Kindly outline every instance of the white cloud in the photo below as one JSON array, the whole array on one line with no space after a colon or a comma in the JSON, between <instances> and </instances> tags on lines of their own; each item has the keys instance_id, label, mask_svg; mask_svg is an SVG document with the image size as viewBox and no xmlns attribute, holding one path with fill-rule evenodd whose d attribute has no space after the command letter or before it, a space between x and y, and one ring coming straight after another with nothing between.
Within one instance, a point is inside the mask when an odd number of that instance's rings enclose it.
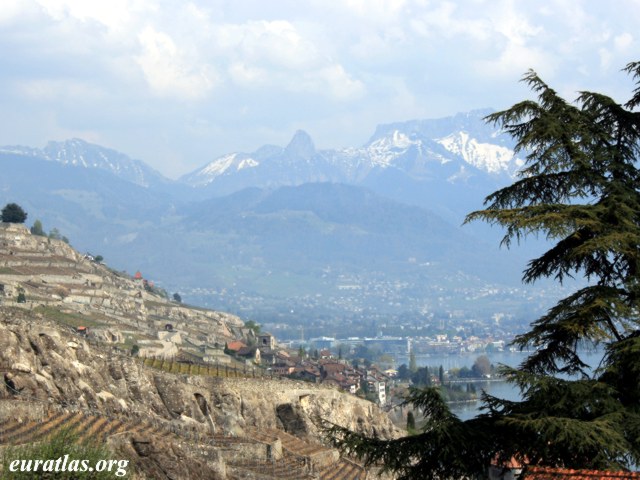
<instances>
[{"instance_id":1,"label":"white cloud","mask_svg":"<svg viewBox=\"0 0 640 480\"><path fill-rule=\"evenodd\" d=\"M125 0L109 0L108 2L80 0L37 0L50 16L57 21L62 21L67 18L71 17L82 21L93 20L112 28L116 28L121 25L127 23L130 19L132 11L135 11L135 3Z\"/></svg>"},{"instance_id":2,"label":"white cloud","mask_svg":"<svg viewBox=\"0 0 640 480\"><path fill-rule=\"evenodd\" d=\"M223 58L230 58L229 76L237 84L246 87L269 87L275 91L283 89L287 91L320 94L339 100L347 100L359 97L364 90L364 85L346 70L344 66L332 60L313 39L305 37L291 22L280 20L273 21L250 21L243 24L227 24L214 27L218 55Z\"/></svg>"},{"instance_id":3,"label":"white cloud","mask_svg":"<svg viewBox=\"0 0 640 480\"><path fill-rule=\"evenodd\" d=\"M322 61L321 55L313 43L303 37L291 23L281 20L274 21L252 21L242 24L226 24L214 26L217 43L222 49L223 55L237 56L246 62L296 70L304 70L318 66Z\"/></svg>"},{"instance_id":4,"label":"white cloud","mask_svg":"<svg viewBox=\"0 0 640 480\"><path fill-rule=\"evenodd\" d=\"M554 70L556 62L553 49L546 48L546 41L550 35L540 23L541 20L528 12L516 9L514 4L508 2L506 7L498 12L492 12L497 16L492 20L493 32L493 39L497 47L493 51L493 55L480 59L475 62L480 72L489 77L512 77L523 73L530 68L538 69L543 66L548 74Z\"/></svg>"},{"instance_id":5,"label":"white cloud","mask_svg":"<svg viewBox=\"0 0 640 480\"><path fill-rule=\"evenodd\" d=\"M268 72L263 69L249 66L242 62L233 62L229 68L229 74L235 83L249 87L253 87L262 85L266 83L268 79Z\"/></svg>"},{"instance_id":6,"label":"white cloud","mask_svg":"<svg viewBox=\"0 0 640 480\"><path fill-rule=\"evenodd\" d=\"M634 37L630 33L626 32L621 34L614 37L614 44L617 50L626 50L631 46L634 41Z\"/></svg>"},{"instance_id":7,"label":"white cloud","mask_svg":"<svg viewBox=\"0 0 640 480\"><path fill-rule=\"evenodd\" d=\"M154 127L175 133L162 148L183 154L193 163L215 144L221 154L228 150L250 150L274 132L286 137L290 127L317 126L319 139L339 138L344 146L348 137L367 138L378 123L449 114L470 108L507 106L529 92L516 80L531 67L560 92L572 98L577 89L600 91L609 86L613 97L626 98L630 80L618 71L638 52L635 30L640 22L639 0L619 0L615 9L600 0L544 0L537 2L506 0L325 0L266 2L262 0L188 0L182 3L157 0L0 0L0 49L3 53L3 67L0 71L0 101L6 107L0 123L0 143L14 143L8 132L21 132L11 124L23 126L17 112L43 119L44 111L53 113L39 130L44 137L82 128L96 136L109 123L107 139L128 138L143 159L145 135L153 152ZM199 118L207 125L206 133L190 124L190 119Z\"/></svg>"},{"instance_id":8,"label":"white cloud","mask_svg":"<svg viewBox=\"0 0 640 480\"><path fill-rule=\"evenodd\" d=\"M157 94L185 98L198 99L208 94L213 87L216 75L211 67L207 65L198 65L182 51L178 47L170 36L166 33L157 31L152 27L147 27L139 36L142 52L136 59L142 70L148 83Z\"/></svg>"},{"instance_id":9,"label":"white cloud","mask_svg":"<svg viewBox=\"0 0 640 480\"><path fill-rule=\"evenodd\" d=\"M409 2L405 0L345 0L339 3L361 18L365 18L372 22L381 23L387 23L391 20L395 19L403 10Z\"/></svg>"},{"instance_id":10,"label":"white cloud","mask_svg":"<svg viewBox=\"0 0 640 480\"><path fill-rule=\"evenodd\" d=\"M483 41L489 38L491 30L491 26L487 19L480 16L476 16L466 17L464 9L457 4L449 2L440 2L434 8L422 10L420 14L413 17L409 20L409 24L413 32L418 35L424 37L439 37L452 38L460 36L467 37Z\"/></svg>"},{"instance_id":11,"label":"white cloud","mask_svg":"<svg viewBox=\"0 0 640 480\"><path fill-rule=\"evenodd\" d=\"M23 0L3 0L0 4L0 25L9 23L13 21L17 18L24 13L27 8L33 10L33 5L29 4Z\"/></svg>"},{"instance_id":12,"label":"white cloud","mask_svg":"<svg viewBox=\"0 0 640 480\"><path fill-rule=\"evenodd\" d=\"M305 92L313 92L326 95L337 100L352 100L361 97L365 91L365 86L361 81L353 79L340 65L334 64L315 71L307 73L303 78L290 83L290 87L295 90L299 90Z\"/></svg>"},{"instance_id":13,"label":"white cloud","mask_svg":"<svg viewBox=\"0 0 640 480\"><path fill-rule=\"evenodd\" d=\"M603 47L598 49L598 54L600 58L600 67L605 70L607 70L611 67L613 56L610 50L606 48Z\"/></svg>"}]
</instances>

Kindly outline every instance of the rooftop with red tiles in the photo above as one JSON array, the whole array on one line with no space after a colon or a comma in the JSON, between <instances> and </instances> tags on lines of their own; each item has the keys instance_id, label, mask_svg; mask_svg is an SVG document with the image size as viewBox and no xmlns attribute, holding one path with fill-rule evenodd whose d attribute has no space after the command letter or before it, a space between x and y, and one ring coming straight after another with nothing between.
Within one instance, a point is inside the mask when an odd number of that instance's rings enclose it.
<instances>
[{"instance_id":1,"label":"rooftop with red tiles","mask_svg":"<svg viewBox=\"0 0 640 480\"><path fill-rule=\"evenodd\" d=\"M636 480L640 479L640 472L614 471L591 470L554 468L548 467L535 467L533 466L528 468L521 478L521 480L543 480L560 479L583 480L615 480L632 479Z\"/></svg>"}]
</instances>

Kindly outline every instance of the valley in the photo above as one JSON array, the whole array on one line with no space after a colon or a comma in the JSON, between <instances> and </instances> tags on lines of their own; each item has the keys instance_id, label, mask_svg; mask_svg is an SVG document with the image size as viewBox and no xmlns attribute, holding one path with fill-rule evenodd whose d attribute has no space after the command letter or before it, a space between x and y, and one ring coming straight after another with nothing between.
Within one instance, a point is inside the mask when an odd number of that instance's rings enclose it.
<instances>
[{"instance_id":1,"label":"valley","mask_svg":"<svg viewBox=\"0 0 640 480\"><path fill-rule=\"evenodd\" d=\"M482 120L488 109L432 120L419 120L378 126L367 145L334 150L317 149L308 133L298 131L286 147L267 145L252 153L232 152L177 180L166 179L145 164L113 150L79 140L51 142L43 149L16 146L0 147L5 174L0 179L0 201L18 201L30 214L29 221L41 220L46 229L57 228L79 251L102 255L115 270L138 271L169 292L179 292L187 302L233 313L263 323L326 328L329 335L341 323L369 335L377 333L361 329L372 320L389 325L460 317L489 323L494 314L507 314L524 326L561 295L544 284L521 286L520 274L527 260L541 250L540 241L512 250L497 248L501 232L477 224L462 225L465 215L482 205L483 196L512 180L522 160L512 155L510 139Z\"/></svg>"}]
</instances>

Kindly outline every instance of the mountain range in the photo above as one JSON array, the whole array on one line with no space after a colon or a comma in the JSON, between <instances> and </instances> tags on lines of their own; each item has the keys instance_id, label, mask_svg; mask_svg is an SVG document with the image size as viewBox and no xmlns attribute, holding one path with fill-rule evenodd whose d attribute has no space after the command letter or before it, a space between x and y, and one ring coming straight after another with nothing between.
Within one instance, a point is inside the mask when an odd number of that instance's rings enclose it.
<instances>
[{"instance_id":1,"label":"mountain range","mask_svg":"<svg viewBox=\"0 0 640 480\"><path fill-rule=\"evenodd\" d=\"M362 293L375 285L409 284L396 292L400 304L416 310L419 304L454 308L466 287L481 289L492 284L515 287L525 259L520 255L497 250L497 233L479 225L459 228L466 214L481 207L484 196L512 181L523 161L514 155L512 139L482 120L489 110L458 114L444 119L411 121L381 125L364 146L329 150L317 149L308 133L299 130L285 147L266 145L251 153L231 152L176 180L167 179L146 164L114 150L94 145L79 139L48 143L44 149L16 146L0 147L0 158L4 173L0 180L0 202L18 202L30 214L29 221L40 219L47 228L57 227L79 249L103 255L114 268L140 271L175 291L192 292L193 299L203 303L212 292L218 295L214 300L239 309L250 296L252 304L286 305L294 299L327 298L339 305L350 291L345 285L356 288L348 306L385 304L389 291L375 301L375 295Z\"/></svg>"},{"instance_id":2,"label":"mountain range","mask_svg":"<svg viewBox=\"0 0 640 480\"><path fill-rule=\"evenodd\" d=\"M317 150L310 136L305 131L298 131L286 147L267 145L251 153L233 152L215 159L201 168L182 177L180 181L214 196L224 195L249 187L273 188L285 185L298 185L310 182L331 182L362 186L395 200L428 208L455 222L461 221L470 209L477 208L486 194L509 182L523 164L523 160L514 155L512 138L482 120L491 110L478 110L438 120L417 120L378 126L373 136L364 146L329 150Z\"/></svg>"}]
</instances>

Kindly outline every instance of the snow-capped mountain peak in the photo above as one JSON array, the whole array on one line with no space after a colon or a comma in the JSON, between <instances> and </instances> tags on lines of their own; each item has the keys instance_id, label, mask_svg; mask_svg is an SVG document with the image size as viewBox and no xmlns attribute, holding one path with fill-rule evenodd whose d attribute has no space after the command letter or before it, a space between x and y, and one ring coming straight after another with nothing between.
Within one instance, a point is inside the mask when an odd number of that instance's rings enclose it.
<instances>
[{"instance_id":1,"label":"snow-capped mountain peak","mask_svg":"<svg viewBox=\"0 0 640 480\"><path fill-rule=\"evenodd\" d=\"M475 167L491 174L496 174L504 172L513 173L514 168L514 150L501 145L481 142L470 136L470 134L464 131L458 131L435 141L441 145L450 152L463 158L466 162ZM515 159L517 168L521 167L522 163L519 159Z\"/></svg>"},{"instance_id":2,"label":"snow-capped mountain peak","mask_svg":"<svg viewBox=\"0 0 640 480\"><path fill-rule=\"evenodd\" d=\"M15 146L0 147L0 152L43 158L50 161L55 161L67 166L85 168L91 168L108 171L123 179L148 188L152 184L163 183L167 181L163 176L141 161L132 159L126 155L111 149L92 144L77 138L73 138L62 142L50 141L43 149Z\"/></svg>"},{"instance_id":3,"label":"snow-capped mountain peak","mask_svg":"<svg viewBox=\"0 0 640 480\"><path fill-rule=\"evenodd\" d=\"M209 164L200 171L203 176L209 176L214 177L225 172L233 165L239 153L231 153L215 160Z\"/></svg>"},{"instance_id":4,"label":"snow-capped mountain peak","mask_svg":"<svg viewBox=\"0 0 640 480\"><path fill-rule=\"evenodd\" d=\"M464 183L477 174L497 177L513 176L524 162L514 157L511 139L483 121L489 110L481 110L434 120L415 120L378 126L374 135L368 143L361 147L350 147L337 149L317 150L309 134L299 129L286 147L266 146L252 153L234 153L221 156L200 169L183 177L182 181L193 186L216 185L216 191L230 192L247 187L271 187L321 181L330 181L358 185L378 182L380 175L405 175L413 181L439 181Z\"/></svg>"},{"instance_id":5,"label":"snow-capped mountain peak","mask_svg":"<svg viewBox=\"0 0 640 480\"><path fill-rule=\"evenodd\" d=\"M420 140L412 139L405 133L395 129L391 134L377 139L369 143L363 152L368 157L373 165L383 168L387 168L393 164L395 159L406 152L410 148L414 147L421 149L422 143Z\"/></svg>"},{"instance_id":6,"label":"snow-capped mountain peak","mask_svg":"<svg viewBox=\"0 0 640 480\"><path fill-rule=\"evenodd\" d=\"M234 172L238 172L245 169L254 168L260 165L259 161L246 154L234 152L215 159L203 168L187 176L183 177L183 181L194 186L205 186L212 182L218 177L224 175L232 175Z\"/></svg>"}]
</instances>

